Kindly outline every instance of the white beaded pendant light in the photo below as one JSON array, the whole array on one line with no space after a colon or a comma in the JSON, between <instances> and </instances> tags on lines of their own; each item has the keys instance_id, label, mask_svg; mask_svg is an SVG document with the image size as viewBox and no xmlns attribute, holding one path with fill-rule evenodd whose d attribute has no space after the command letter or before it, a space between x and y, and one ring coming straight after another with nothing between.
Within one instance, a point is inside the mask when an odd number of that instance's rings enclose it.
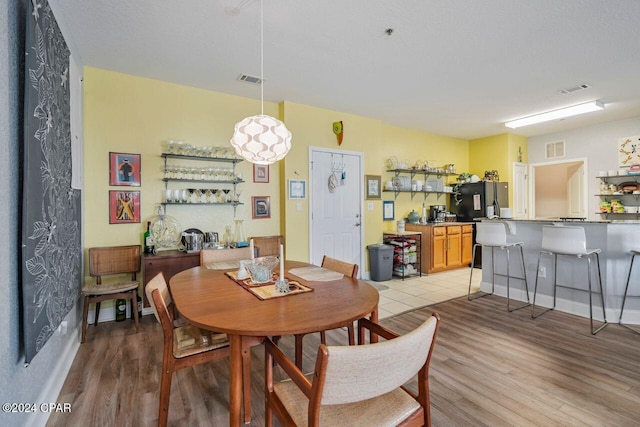
<instances>
[{"instance_id":1,"label":"white beaded pendant light","mask_svg":"<svg viewBox=\"0 0 640 427\"><path fill-rule=\"evenodd\" d=\"M292 135L283 122L273 117L264 114L264 61L263 0L260 2L261 24L261 114L245 118L235 125L234 134L230 141L231 145L235 148L237 154L252 163L262 165L272 164L284 158L291 148L291 141Z\"/></svg>"}]
</instances>

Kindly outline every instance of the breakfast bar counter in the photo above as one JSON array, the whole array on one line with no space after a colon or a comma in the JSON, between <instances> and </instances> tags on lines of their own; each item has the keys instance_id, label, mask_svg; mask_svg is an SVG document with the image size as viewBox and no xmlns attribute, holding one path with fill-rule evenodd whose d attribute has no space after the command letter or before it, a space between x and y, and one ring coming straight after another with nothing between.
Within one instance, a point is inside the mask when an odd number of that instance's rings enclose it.
<instances>
[{"instance_id":1,"label":"breakfast bar counter","mask_svg":"<svg viewBox=\"0 0 640 427\"><path fill-rule=\"evenodd\" d=\"M537 271L537 263L542 241L542 230L544 225L569 226L584 226L587 242L587 248L601 248L600 258L602 281L605 297L606 314L608 322L617 322L620 312L631 257L630 250L640 248L640 223L633 221L586 221L520 220L510 219L505 221L507 225L509 242L523 242L526 274L530 297L533 298L536 276L538 272L538 292L536 305L551 307L553 299L553 269L552 256L542 256L540 272ZM585 261L569 257L559 257L557 283L572 283L579 287L587 289L587 281ZM589 318L588 294L584 292L558 289L556 309ZM627 297L624 313L624 323L640 324L640 298ZM487 291L491 290L492 270L491 262L483 262L481 290ZM634 266L628 295L640 295L640 266ZM512 256L510 260L510 269L512 276L522 276L522 264L518 256ZM522 286L515 280L511 287L511 297L522 301L526 300ZM496 276L495 294L506 296L506 277ZM504 273L506 269L506 261L504 256L495 256L496 273ZM492 251L488 248L483 248L483 259L490 260ZM595 303L599 306L599 297L595 295ZM598 319L598 310L594 311L594 318Z\"/></svg>"}]
</instances>

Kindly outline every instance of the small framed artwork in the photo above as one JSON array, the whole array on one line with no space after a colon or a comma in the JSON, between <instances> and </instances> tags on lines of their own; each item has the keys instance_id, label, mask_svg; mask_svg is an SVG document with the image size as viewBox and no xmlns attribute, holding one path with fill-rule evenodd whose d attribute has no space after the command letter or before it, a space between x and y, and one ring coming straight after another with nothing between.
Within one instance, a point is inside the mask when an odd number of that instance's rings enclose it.
<instances>
[{"instance_id":1,"label":"small framed artwork","mask_svg":"<svg viewBox=\"0 0 640 427\"><path fill-rule=\"evenodd\" d=\"M290 179L289 182L289 199L306 199L306 180Z\"/></svg>"},{"instance_id":2,"label":"small framed artwork","mask_svg":"<svg viewBox=\"0 0 640 427\"><path fill-rule=\"evenodd\" d=\"M630 136L631 137L621 138L618 141L618 167L629 167L635 164L640 164L640 135Z\"/></svg>"},{"instance_id":3,"label":"small framed artwork","mask_svg":"<svg viewBox=\"0 0 640 427\"><path fill-rule=\"evenodd\" d=\"M269 183L269 165L262 165L254 164L253 175L253 182L258 183Z\"/></svg>"},{"instance_id":4,"label":"small framed artwork","mask_svg":"<svg viewBox=\"0 0 640 427\"><path fill-rule=\"evenodd\" d=\"M140 191L132 191L110 190L109 193L109 224L140 223Z\"/></svg>"},{"instance_id":5,"label":"small framed artwork","mask_svg":"<svg viewBox=\"0 0 640 427\"><path fill-rule=\"evenodd\" d=\"M139 154L118 153L110 152L110 177L109 186L141 186L141 155Z\"/></svg>"},{"instance_id":6,"label":"small framed artwork","mask_svg":"<svg viewBox=\"0 0 640 427\"><path fill-rule=\"evenodd\" d=\"M266 219L271 217L270 208L270 196L252 196L252 219Z\"/></svg>"},{"instance_id":7,"label":"small framed artwork","mask_svg":"<svg viewBox=\"0 0 640 427\"><path fill-rule=\"evenodd\" d=\"M383 201L383 220L386 221L393 220L395 219L394 210L394 201Z\"/></svg>"},{"instance_id":8,"label":"small framed artwork","mask_svg":"<svg viewBox=\"0 0 640 427\"><path fill-rule=\"evenodd\" d=\"M381 199L381 176L377 175L365 175L366 199Z\"/></svg>"}]
</instances>

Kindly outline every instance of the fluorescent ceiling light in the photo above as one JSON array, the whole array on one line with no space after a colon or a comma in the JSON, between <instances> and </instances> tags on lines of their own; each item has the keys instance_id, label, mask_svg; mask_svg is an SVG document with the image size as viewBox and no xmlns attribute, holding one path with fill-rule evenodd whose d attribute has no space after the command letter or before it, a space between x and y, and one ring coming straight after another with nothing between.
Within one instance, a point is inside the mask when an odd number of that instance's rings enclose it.
<instances>
[{"instance_id":1,"label":"fluorescent ceiling light","mask_svg":"<svg viewBox=\"0 0 640 427\"><path fill-rule=\"evenodd\" d=\"M542 122L554 120L577 115L590 112L604 109L604 104L599 101L592 101L587 103L572 106L527 117L511 121L505 123L505 126L511 128L516 128Z\"/></svg>"}]
</instances>

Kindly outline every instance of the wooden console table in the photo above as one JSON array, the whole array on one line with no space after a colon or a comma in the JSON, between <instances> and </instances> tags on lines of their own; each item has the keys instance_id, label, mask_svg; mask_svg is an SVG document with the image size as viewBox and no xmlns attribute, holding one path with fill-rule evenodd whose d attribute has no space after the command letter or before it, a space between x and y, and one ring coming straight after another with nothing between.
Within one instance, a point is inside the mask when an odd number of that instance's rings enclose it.
<instances>
[{"instance_id":1,"label":"wooden console table","mask_svg":"<svg viewBox=\"0 0 640 427\"><path fill-rule=\"evenodd\" d=\"M168 250L166 251L159 251L157 255L147 254L143 254L143 286L146 287L147 283L160 272L162 272L167 283L176 274L187 269L200 265L200 256L199 252L189 253L181 252L177 250ZM145 308L150 306L143 288L142 294Z\"/></svg>"}]
</instances>

